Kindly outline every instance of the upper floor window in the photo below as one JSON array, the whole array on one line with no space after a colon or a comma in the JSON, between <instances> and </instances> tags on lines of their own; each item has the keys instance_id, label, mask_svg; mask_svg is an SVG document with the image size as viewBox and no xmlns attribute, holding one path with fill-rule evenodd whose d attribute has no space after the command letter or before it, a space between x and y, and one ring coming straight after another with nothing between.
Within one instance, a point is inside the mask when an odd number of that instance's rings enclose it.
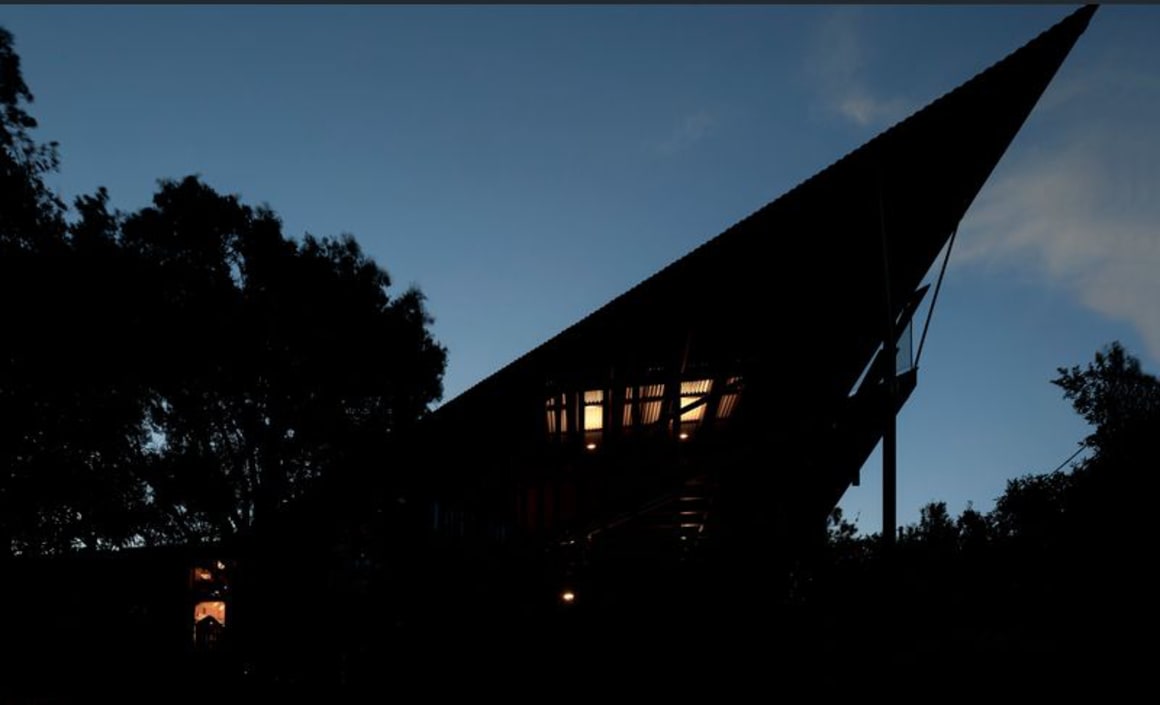
<instances>
[{"instance_id":1,"label":"upper floor window","mask_svg":"<svg viewBox=\"0 0 1160 705\"><path fill-rule=\"evenodd\" d=\"M712 389L712 379L681 382L681 388L680 405L682 410L680 418L682 424L700 422L704 417L706 405L705 398Z\"/></svg>"},{"instance_id":2,"label":"upper floor window","mask_svg":"<svg viewBox=\"0 0 1160 705\"><path fill-rule=\"evenodd\" d=\"M624 387L623 402L606 390L589 390L578 393L560 393L551 395L546 401L546 425L550 437L566 437L572 432L583 435L584 443L591 447L611 424L619 420L619 427L626 429L651 426L664 422L666 428L685 438L697 427L711 418L726 420L734 413L740 395L741 377L734 376L723 379L707 378L681 381L675 388L662 382Z\"/></svg>"},{"instance_id":3,"label":"upper floor window","mask_svg":"<svg viewBox=\"0 0 1160 705\"><path fill-rule=\"evenodd\" d=\"M568 434L567 394L557 394L552 396L547 400L546 407L547 426L549 435L554 436Z\"/></svg>"},{"instance_id":4,"label":"upper floor window","mask_svg":"<svg viewBox=\"0 0 1160 705\"><path fill-rule=\"evenodd\" d=\"M726 419L730 417L736 407L739 398L741 386L741 377L734 376L727 379L721 394L717 412L717 419Z\"/></svg>"},{"instance_id":5,"label":"upper floor window","mask_svg":"<svg viewBox=\"0 0 1160 705\"><path fill-rule=\"evenodd\" d=\"M594 390L584 392L584 404L583 427L586 432L599 431L603 429L604 418L603 414L604 404L604 394L602 390Z\"/></svg>"}]
</instances>

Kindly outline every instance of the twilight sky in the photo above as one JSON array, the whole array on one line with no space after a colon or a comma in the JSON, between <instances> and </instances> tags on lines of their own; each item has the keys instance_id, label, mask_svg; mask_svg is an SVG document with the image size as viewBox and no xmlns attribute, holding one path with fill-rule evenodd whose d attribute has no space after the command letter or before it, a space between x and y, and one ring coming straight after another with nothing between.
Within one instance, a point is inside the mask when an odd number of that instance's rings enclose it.
<instances>
[{"instance_id":1,"label":"twilight sky","mask_svg":"<svg viewBox=\"0 0 1160 705\"><path fill-rule=\"evenodd\" d=\"M13 32L41 126L37 138L61 142L62 172L51 182L67 200L107 185L115 206L128 212L147 204L158 178L200 174L212 187L276 209L291 235L352 233L401 286L417 283L427 295L437 337L450 349L445 399L453 396L1025 43L1072 10L1064 6L881 7L699 6L654 7L210 6L3 6L0 23ZM899 419L899 522L915 521L922 503L942 498L956 514L968 503L988 511L1010 477L1051 470L1071 454L1087 430L1049 381L1058 366L1087 363L1098 348L1118 338L1153 372L1160 366L1160 141L1160 7L1105 6L1097 15L963 221L923 356L918 387ZM866 532L880 528L878 453L841 504Z\"/></svg>"}]
</instances>

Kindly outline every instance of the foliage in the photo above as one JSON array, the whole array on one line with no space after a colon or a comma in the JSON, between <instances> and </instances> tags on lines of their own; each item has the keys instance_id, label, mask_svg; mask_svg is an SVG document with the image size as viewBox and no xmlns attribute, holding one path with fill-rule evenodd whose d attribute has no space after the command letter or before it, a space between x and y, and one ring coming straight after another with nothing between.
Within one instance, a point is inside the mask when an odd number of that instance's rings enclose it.
<instances>
[{"instance_id":1,"label":"foliage","mask_svg":"<svg viewBox=\"0 0 1160 705\"><path fill-rule=\"evenodd\" d=\"M876 536L857 537L835 517L812 591L816 613L841 615L835 619L852 632L894 634L891 650L923 663L958 662L976 658L988 664L1001 652L1016 660L1056 665L1069 659L1078 665L1108 649L1135 642L1131 629L1151 601L1146 573L1154 530L1142 503L1151 497L1160 460L1160 425L1157 414L1160 385L1117 343L1111 344L1086 367L1061 368L1055 381L1079 414L1096 428L1084 443L1092 454L1069 469L1011 478L991 513L980 513L970 506L953 520L944 502L932 502L923 508L918 523L902 528L895 550L883 553Z\"/></svg>"},{"instance_id":2,"label":"foliage","mask_svg":"<svg viewBox=\"0 0 1160 705\"><path fill-rule=\"evenodd\" d=\"M415 423L441 395L446 352L431 336L423 296L416 288L389 296L390 278L350 236L287 238L274 212L216 192L196 177L161 181L151 205L128 215L112 209L105 189L75 199L72 216L42 179L58 166L55 143L39 146L31 136L37 122L25 110L31 101L9 33L0 28L0 293L7 303L0 349L0 412L7 421L0 435L0 551L28 554L219 538L254 533L320 486L319 481L386 474L384 452L393 437Z\"/></svg>"},{"instance_id":3,"label":"foliage","mask_svg":"<svg viewBox=\"0 0 1160 705\"><path fill-rule=\"evenodd\" d=\"M51 245L59 245L64 232L63 205L42 180L45 175L57 169L59 161L56 143L38 144L32 137L31 131L37 127L37 121L25 110L33 100L33 95L24 81L11 33L0 26L0 192L3 206L0 210L0 256L9 256L17 252L48 249Z\"/></svg>"},{"instance_id":4,"label":"foliage","mask_svg":"<svg viewBox=\"0 0 1160 705\"><path fill-rule=\"evenodd\" d=\"M374 444L418 419L439 394L445 351L431 339L421 293L413 289L392 300L386 293L389 275L365 256L353 238L307 238L297 244L282 237L277 219L269 210L244 207L233 197L222 197L192 177L179 182L164 182L152 206L127 218L122 229L124 245L159 273L157 299L170 314L159 311L160 337L167 341L166 361L148 401L149 427L159 439L151 482L173 522L191 533L229 534L252 529L258 518L298 498L326 468L352 468Z\"/></svg>"},{"instance_id":5,"label":"foliage","mask_svg":"<svg viewBox=\"0 0 1160 705\"><path fill-rule=\"evenodd\" d=\"M1104 350L1096 353L1094 361L1082 369L1077 366L1058 369L1059 375L1052 383L1063 389L1065 398L1072 402L1074 409L1096 430L1084 441L1087 445L1104 452L1114 450L1116 445L1136 443L1146 434L1154 434L1160 425L1160 383L1155 376L1143 372L1138 359L1128 355L1119 342L1114 342Z\"/></svg>"}]
</instances>

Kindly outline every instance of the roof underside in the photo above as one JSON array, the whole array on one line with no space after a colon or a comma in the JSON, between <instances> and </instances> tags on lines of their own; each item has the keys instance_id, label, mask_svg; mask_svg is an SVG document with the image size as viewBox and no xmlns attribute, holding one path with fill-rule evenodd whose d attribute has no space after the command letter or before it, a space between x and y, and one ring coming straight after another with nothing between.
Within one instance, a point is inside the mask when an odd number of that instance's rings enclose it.
<instances>
[{"instance_id":1,"label":"roof underside","mask_svg":"<svg viewBox=\"0 0 1160 705\"><path fill-rule=\"evenodd\" d=\"M846 396L882 340L886 319L885 261L893 316L900 314L1094 13L1094 5L1077 11L1001 61L893 127L444 405L434 417L458 427L457 418L476 426L515 400L541 396L547 382L584 384L653 367L693 359L709 365L753 361L778 375L778 392L789 408Z\"/></svg>"}]
</instances>

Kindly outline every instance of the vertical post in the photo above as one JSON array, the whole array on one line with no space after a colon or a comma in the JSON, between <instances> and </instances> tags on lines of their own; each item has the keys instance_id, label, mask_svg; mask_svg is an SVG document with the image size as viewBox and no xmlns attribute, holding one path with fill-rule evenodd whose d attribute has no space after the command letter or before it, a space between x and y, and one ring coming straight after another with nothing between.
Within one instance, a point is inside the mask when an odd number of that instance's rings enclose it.
<instances>
[{"instance_id":1,"label":"vertical post","mask_svg":"<svg viewBox=\"0 0 1160 705\"><path fill-rule=\"evenodd\" d=\"M894 309L892 303L887 234L885 225L884 202L882 190L882 174L879 170L878 181L878 201L883 262L883 276L885 311L885 322L883 344L887 364L884 377L885 399L882 460L883 464L882 502L883 520L882 536L884 548L889 549L894 546L897 533L896 502L897 467L896 446L897 376L897 353Z\"/></svg>"},{"instance_id":2,"label":"vertical post","mask_svg":"<svg viewBox=\"0 0 1160 705\"><path fill-rule=\"evenodd\" d=\"M882 500L883 522L882 534L885 546L890 548L894 545L897 533L896 506L897 461L896 413L895 415L896 398L895 394L896 380L894 371L892 366L887 383L887 411L883 436L883 449L882 453L883 467Z\"/></svg>"}]
</instances>

